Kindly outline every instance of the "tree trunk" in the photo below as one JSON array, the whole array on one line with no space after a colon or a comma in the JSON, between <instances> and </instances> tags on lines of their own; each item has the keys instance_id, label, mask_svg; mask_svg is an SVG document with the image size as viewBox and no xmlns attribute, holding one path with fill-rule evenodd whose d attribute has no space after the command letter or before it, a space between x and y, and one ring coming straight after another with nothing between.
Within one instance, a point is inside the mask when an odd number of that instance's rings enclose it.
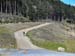
<instances>
[{"instance_id":1,"label":"tree trunk","mask_svg":"<svg viewBox=\"0 0 75 56\"><path fill-rule=\"evenodd\" d=\"M6 15L7 13L7 0L6 1Z\"/></svg>"},{"instance_id":2,"label":"tree trunk","mask_svg":"<svg viewBox=\"0 0 75 56\"><path fill-rule=\"evenodd\" d=\"M29 18L28 14L29 10L29 8L25 0L26 12L26 17Z\"/></svg>"},{"instance_id":3,"label":"tree trunk","mask_svg":"<svg viewBox=\"0 0 75 56\"><path fill-rule=\"evenodd\" d=\"M14 13L16 16L16 0L15 1L15 7L14 5L15 9Z\"/></svg>"},{"instance_id":4,"label":"tree trunk","mask_svg":"<svg viewBox=\"0 0 75 56\"><path fill-rule=\"evenodd\" d=\"M2 13L2 0L1 1L1 15Z\"/></svg>"},{"instance_id":5,"label":"tree trunk","mask_svg":"<svg viewBox=\"0 0 75 56\"><path fill-rule=\"evenodd\" d=\"M9 12L11 16L12 14L11 4L11 0L9 0Z\"/></svg>"}]
</instances>

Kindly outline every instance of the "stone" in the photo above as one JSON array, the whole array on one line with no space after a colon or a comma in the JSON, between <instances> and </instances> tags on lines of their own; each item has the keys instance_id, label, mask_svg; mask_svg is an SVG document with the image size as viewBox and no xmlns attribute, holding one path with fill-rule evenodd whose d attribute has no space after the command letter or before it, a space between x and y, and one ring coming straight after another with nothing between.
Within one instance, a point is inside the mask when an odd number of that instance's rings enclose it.
<instances>
[{"instance_id":1,"label":"stone","mask_svg":"<svg viewBox=\"0 0 75 56\"><path fill-rule=\"evenodd\" d=\"M63 52L65 51L65 48L61 47L58 47L58 51Z\"/></svg>"}]
</instances>

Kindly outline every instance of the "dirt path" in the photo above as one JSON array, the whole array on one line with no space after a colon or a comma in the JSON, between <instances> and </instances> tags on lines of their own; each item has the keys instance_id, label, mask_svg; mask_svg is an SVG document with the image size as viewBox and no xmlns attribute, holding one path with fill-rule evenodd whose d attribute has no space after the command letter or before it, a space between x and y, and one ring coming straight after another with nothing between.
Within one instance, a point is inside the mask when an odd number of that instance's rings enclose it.
<instances>
[{"instance_id":1,"label":"dirt path","mask_svg":"<svg viewBox=\"0 0 75 56\"><path fill-rule=\"evenodd\" d=\"M26 33L32 30L40 28L47 25L51 24L53 23L45 23L43 24L42 24L29 28L18 31L14 33L15 35L15 36L17 43L17 48L24 49L43 49L41 48L36 46L32 44L32 43L28 37L23 34L24 31Z\"/></svg>"}]
</instances>

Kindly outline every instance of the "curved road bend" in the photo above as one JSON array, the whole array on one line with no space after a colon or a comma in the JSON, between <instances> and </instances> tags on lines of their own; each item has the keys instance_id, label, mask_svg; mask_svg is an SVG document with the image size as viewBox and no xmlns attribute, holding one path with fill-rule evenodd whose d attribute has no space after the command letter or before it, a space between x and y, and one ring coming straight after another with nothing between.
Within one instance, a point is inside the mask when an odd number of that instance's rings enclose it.
<instances>
[{"instance_id":1,"label":"curved road bend","mask_svg":"<svg viewBox=\"0 0 75 56\"><path fill-rule=\"evenodd\" d=\"M18 31L14 33L15 35L15 36L17 43L17 48L22 49L44 49L39 47L38 47L32 44L32 43L28 37L26 36L24 36L23 32L25 32L25 34L30 31L36 29L40 28L47 25L51 24L53 23L46 23L42 24L29 28L21 30Z\"/></svg>"}]
</instances>

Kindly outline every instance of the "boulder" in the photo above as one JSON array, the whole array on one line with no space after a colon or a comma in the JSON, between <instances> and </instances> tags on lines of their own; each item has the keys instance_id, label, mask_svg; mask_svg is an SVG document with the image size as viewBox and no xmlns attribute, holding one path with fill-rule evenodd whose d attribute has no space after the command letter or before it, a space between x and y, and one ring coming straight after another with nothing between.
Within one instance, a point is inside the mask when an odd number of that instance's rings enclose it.
<instances>
[{"instance_id":1,"label":"boulder","mask_svg":"<svg viewBox=\"0 0 75 56\"><path fill-rule=\"evenodd\" d=\"M65 51L65 48L61 47L58 47L58 51L63 52Z\"/></svg>"}]
</instances>

